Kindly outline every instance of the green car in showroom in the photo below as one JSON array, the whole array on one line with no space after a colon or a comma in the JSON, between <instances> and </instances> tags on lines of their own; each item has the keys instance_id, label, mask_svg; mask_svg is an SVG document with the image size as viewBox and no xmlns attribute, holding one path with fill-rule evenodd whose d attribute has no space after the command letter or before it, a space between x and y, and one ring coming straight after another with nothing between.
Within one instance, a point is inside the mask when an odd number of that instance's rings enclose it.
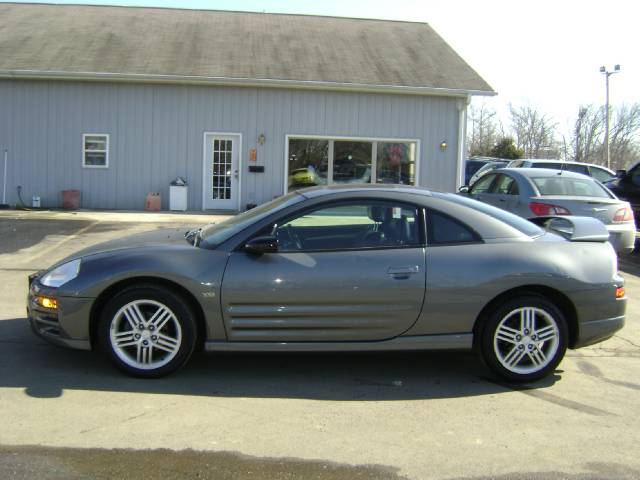
<instances>
[{"instance_id":1,"label":"green car in showroom","mask_svg":"<svg viewBox=\"0 0 640 480\"><path fill-rule=\"evenodd\" d=\"M222 222L183 233L177 229L151 232L92 246L29 278L28 318L36 334L49 341L72 348L101 350L118 368L140 377L161 377L183 366L198 346L208 351L268 352L431 350L475 350L493 372L509 381L532 381L546 376L556 368L568 348L578 348L607 339L624 326L626 302L623 278L618 274L616 257L604 225L595 219L579 217L548 218L544 229L515 215L468 198L400 185L345 185L299 190Z\"/></svg>"}]
</instances>

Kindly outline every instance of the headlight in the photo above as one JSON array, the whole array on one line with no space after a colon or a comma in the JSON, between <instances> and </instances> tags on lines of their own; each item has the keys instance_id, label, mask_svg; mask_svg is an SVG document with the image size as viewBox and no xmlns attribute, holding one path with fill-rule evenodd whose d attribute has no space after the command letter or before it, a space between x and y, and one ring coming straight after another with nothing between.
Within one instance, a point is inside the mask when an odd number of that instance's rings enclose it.
<instances>
[{"instance_id":1,"label":"headlight","mask_svg":"<svg viewBox=\"0 0 640 480\"><path fill-rule=\"evenodd\" d=\"M58 287L77 277L80 269L81 262L80 258L61 265L46 273L40 280L40 284L50 287Z\"/></svg>"}]
</instances>

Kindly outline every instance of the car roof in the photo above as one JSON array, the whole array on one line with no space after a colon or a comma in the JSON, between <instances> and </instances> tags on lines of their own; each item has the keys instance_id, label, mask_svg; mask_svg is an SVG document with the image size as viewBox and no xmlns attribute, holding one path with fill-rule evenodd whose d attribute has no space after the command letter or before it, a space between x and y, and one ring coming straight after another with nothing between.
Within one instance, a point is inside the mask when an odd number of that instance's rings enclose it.
<instances>
[{"instance_id":1,"label":"car roof","mask_svg":"<svg viewBox=\"0 0 640 480\"><path fill-rule=\"evenodd\" d=\"M494 173L504 172L516 175L520 175L526 177L558 177L582 179L587 178L593 180L590 176L575 172L564 170L541 168L531 168L527 167L525 168L504 168L495 170Z\"/></svg>"},{"instance_id":2,"label":"car roof","mask_svg":"<svg viewBox=\"0 0 640 480\"><path fill-rule=\"evenodd\" d=\"M548 159L521 159L517 160L514 160L514 162L518 161L541 164L550 163L557 164L578 165L582 165L590 167L596 167L607 171L612 174L614 174L614 172L606 167L605 166L583 162L567 161Z\"/></svg>"},{"instance_id":3,"label":"car roof","mask_svg":"<svg viewBox=\"0 0 640 480\"><path fill-rule=\"evenodd\" d=\"M317 186L296 190L296 192L306 198L310 199L333 194L342 193L373 192L377 191L387 193L391 192L400 193L406 193L417 194L425 196L432 196L432 191L426 188L407 185L393 184L335 184L333 185Z\"/></svg>"}]
</instances>

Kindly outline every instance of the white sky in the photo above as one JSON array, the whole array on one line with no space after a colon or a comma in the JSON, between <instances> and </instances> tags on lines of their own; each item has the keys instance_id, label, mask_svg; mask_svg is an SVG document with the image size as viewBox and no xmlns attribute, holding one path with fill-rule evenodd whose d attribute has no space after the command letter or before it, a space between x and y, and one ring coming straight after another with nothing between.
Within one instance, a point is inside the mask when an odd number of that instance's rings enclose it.
<instances>
[{"instance_id":1,"label":"white sky","mask_svg":"<svg viewBox=\"0 0 640 480\"><path fill-rule=\"evenodd\" d=\"M481 74L500 95L486 102L505 116L508 103L520 104L529 102L555 118L561 130L565 130L573 119L580 104L604 104L604 75L599 73L599 67L606 64L611 70L616 63L621 64L622 72L611 77L611 104L640 102L640 64L640 2L636 0L538 0L534 1L512 0L271 0L95 0L73 1L63 3L115 4L258 11L380 18L428 22L477 71Z\"/></svg>"}]
</instances>

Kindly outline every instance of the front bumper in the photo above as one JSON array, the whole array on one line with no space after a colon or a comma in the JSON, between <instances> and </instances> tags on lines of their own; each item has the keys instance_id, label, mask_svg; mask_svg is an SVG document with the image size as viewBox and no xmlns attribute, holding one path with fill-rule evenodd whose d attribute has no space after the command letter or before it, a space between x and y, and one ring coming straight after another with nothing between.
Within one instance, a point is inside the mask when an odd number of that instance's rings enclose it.
<instances>
[{"instance_id":1,"label":"front bumper","mask_svg":"<svg viewBox=\"0 0 640 480\"><path fill-rule=\"evenodd\" d=\"M37 279L38 274L29 276L29 291L27 299L27 313L29 324L36 335L49 342L62 346L75 349L90 350L91 344L89 337L89 305L91 299L59 296L56 288L45 287L39 284ZM36 302L36 296L43 295L54 298L58 301L58 309L45 308Z\"/></svg>"}]
</instances>

